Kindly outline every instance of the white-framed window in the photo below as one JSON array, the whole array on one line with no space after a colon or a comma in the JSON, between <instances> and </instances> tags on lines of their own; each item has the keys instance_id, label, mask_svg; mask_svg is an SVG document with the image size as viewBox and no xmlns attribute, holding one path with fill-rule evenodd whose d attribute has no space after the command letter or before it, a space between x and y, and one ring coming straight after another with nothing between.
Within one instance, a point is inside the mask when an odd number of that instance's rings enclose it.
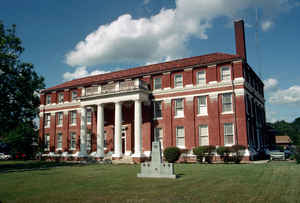
<instances>
[{"instance_id":1,"label":"white-framed window","mask_svg":"<svg viewBox=\"0 0 300 203\"><path fill-rule=\"evenodd\" d=\"M199 96L198 99L198 115L206 115L208 114L207 109L207 96Z\"/></svg>"},{"instance_id":2,"label":"white-framed window","mask_svg":"<svg viewBox=\"0 0 300 203\"><path fill-rule=\"evenodd\" d=\"M91 132L87 132L86 137L86 150L89 150L87 151L91 150L92 141L91 136Z\"/></svg>"},{"instance_id":3,"label":"white-framed window","mask_svg":"<svg viewBox=\"0 0 300 203\"><path fill-rule=\"evenodd\" d=\"M87 109L86 114L87 118L86 116L87 122L87 124L91 124L92 122L92 110L91 109Z\"/></svg>"},{"instance_id":4,"label":"white-framed window","mask_svg":"<svg viewBox=\"0 0 300 203\"><path fill-rule=\"evenodd\" d=\"M162 89L162 82L161 77L156 77L158 78L154 78L154 87L153 85L154 89L154 90L161 89Z\"/></svg>"},{"instance_id":5,"label":"white-framed window","mask_svg":"<svg viewBox=\"0 0 300 203\"><path fill-rule=\"evenodd\" d=\"M233 145L234 143L234 128L233 123L225 123L224 126L224 145Z\"/></svg>"},{"instance_id":6,"label":"white-framed window","mask_svg":"<svg viewBox=\"0 0 300 203\"><path fill-rule=\"evenodd\" d=\"M209 145L209 138L208 129L208 125L200 125L199 128L199 146L205 146Z\"/></svg>"},{"instance_id":7,"label":"white-framed window","mask_svg":"<svg viewBox=\"0 0 300 203\"><path fill-rule=\"evenodd\" d=\"M58 103L63 103L64 101L64 93L59 93L58 96Z\"/></svg>"},{"instance_id":8,"label":"white-framed window","mask_svg":"<svg viewBox=\"0 0 300 203\"><path fill-rule=\"evenodd\" d=\"M78 93L78 92L74 90L74 91L71 92L71 101L73 101L77 99Z\"/></svg>"},{"instance_id":9,"label":"white-framed window","mask_svg":"<svg viewBox=\"0 0 300 203\"><path fill-rule=\"evenodd\" d=\"M51 104L51 95L46 95L46 105Z\"/></svg>"},{"instance_id":10,"label":"white-framed window","mask_svg":"<svg viewBox=\"0 0 300 203\"><path fill-rule=\"evenodd\" d=\"M183 79L182 74L176 74L174 77L174 85L175 89L177 87L183 87Z\"/></svg>"},{"instance_id":11,"label":"white-framed window","mask_svg":"<svg viewBox=\"0 0 300 203\"><path fill-rule=\"evenodd\" d=\"M52 114L49 113L45 114L45 121L44 122L45 128L49 128L50 126L51 119L51 115Z\"/></svg>"},{"instance_id":12,"label":"white-framed window","mask_svg":"<svg viewBox=\"0 0 300 203\"><path fill-rule=\"evenodd\" d=\"M224 93L222 96L222 112L232 112L232 93Z\"/></svg>"},{"instance_id":13,"label":"white-framed window","mask_svg":"<svg viewBox=\"0 0 300 203\"><path fill-rule=\"evenodd\" d=\"M49 134L45 134L44 137L45 150L47 150L47 152L50 148L50 138Z\"/></svg>"},{"instance_id":14,"label":"white-framed window","mask_svg":"<svg viewBox=\"0 0 300 203\"><path fill-rule=\"evenodd\" d=\"M70 147L69 145L70 150L75 150L76 148L76 133L75 132L71 132L70 135Z\"/></svg>"},{"instance_id":15,"label":"white-framed window","mask_svg":"<svg viewBox=\"0 0 300 203\"><path fill-rule=\"evenodd\" d=\"M161 118L162 116L162 101L154 101L153 106L154 104L154 118Z\"/></svg>"},{"instance_id":16,"label":"white-framed window","mask_svg":"<svg viewBox=\"0 0 300 203\"><path fill-rule=\"evenodd\" d=\"M197 85L205 85L206 83L206 73L203 69L202 71L197 72L196 78L197 80L196 79Z\"/></svg>"},{"instance_id":17,"label":"white-framed window","mask_svg":"<svg viewBox=\"0 0 300 203\"><path fill-rule=\"evenodd\" d=\"M161 149L163 149L163 129L161 128L154 128L154 137L155 141L160 141L161 145Z\"/></svg>"},{"instance_id":18,"label":"white-framed window","mask_svg":"<svg viewBox=\"0 0 300 203\"><path fill-rule=\"evenodd\" d=\"M57 126L62 126L63 124L63 112L58 112L57 115L58 119L57 117L58 120L57 121Z\"/></svg>"},{"instance_id":19,"label":"white-framed window","mask_svg":"<svg viewBox=\"0 0 300 203\"><path fill-rule=\"evenodd\" d=\"M184 100L182 99L176 99L175 102L175 117L184 117Z\"/></svg>"},{"instance_id":20,"label":"white-framed window","mask_svg":"<svg viewBox=\"0 0 300 203\"><path fill-rule=\"evenodd\" d=\"M221 70L221 80L224 81L230 81L231 79L231 71L230 67L226 66L227 67L222 67Z\"/></svg>"},{"instance_id":21,"label":"white-framed window","mask_svg":"<svg viewBox=\"0 0 300 203\"><path fill-rule=\"evenodd\" d=\"M185 139L184 132L184 128L183 126L179 126L177 127L176 128L176 146L180 148L185 148Z\"/></svg>"},{"instance_id":22,"label":"white-framed window","mask_svg":"<svg viewBox=\"0 0 300 203\"><path fill-rule=\"evenodd\" d=\"M62 148L62 133L58 133L57 135L56 144L56 150L61 150Z\"/></svg>"},{"instance_id":23,"label":"white-framed window","mask_svg":"<svg viewBox=\"0 0 300 203\"><path fill-rule=\"evenodd\" d=\"M76 125L76 120L77 112L75 111L71 111L70 114L70 124L72 125Z\"/></svg>"}]
</instances>

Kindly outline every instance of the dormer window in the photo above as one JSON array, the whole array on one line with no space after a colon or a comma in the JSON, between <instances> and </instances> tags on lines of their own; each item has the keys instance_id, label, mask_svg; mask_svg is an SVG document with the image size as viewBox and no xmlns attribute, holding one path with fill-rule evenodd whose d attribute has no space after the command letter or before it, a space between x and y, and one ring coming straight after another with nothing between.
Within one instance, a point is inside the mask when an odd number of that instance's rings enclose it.
<instances>
[{"instance_id":1,"label":"dormer window","mask_svg":"<svg viewBox=\"0 0 300 203\"><path fill-rule=\"evenodd\" d=\"M197 85L205 85L206 83L206 74L204 70L202 71L197 72L197 79L196 77L197 81Z\"/></svg>"},{"instance_id":2,"label":"dormer window","mask_svg":"<svg viewBox=\"0 0 300 203\"><path fill-rule=\"evenodd\" d=\"M46 98L46 105L51 104L51 95L47 95Z\"/></svg>"},{"instance_id":3,"label":"dormer window","mask_svg":"<svg viewBox=\"0 0 300 203\"><path fill-rule=\"evenodd\" d=\"M154 85L153 83L154 90L157 90L162 88L162 82L161 77L156 77L158 78L154 78Z\"/></svg>"},{"instance_id":4,"label":"dormer window","mask_svg":"<svg viewBox=\"0 0 300 203\"><path fill-rule=\"evenodd\" d=\"M231 72L230 67L226 66L228 67L222 67L221 70L221 80L224 81L230 81L231 79Z\"/></svg>"},{"instance_id":5,"label":"dormer window","mask_svg":"<svg viewBox=\"0 0 300 203\"><path fill-rule=\"evenodd\" d=\"M183 87L183 81L182 74L176 74L174 77L174 85L175 89L177 87Z\"/></svg>"},{"instance_id":6,"label":"dormer window","mask_svg":"<svg viewBox=\"0 0 300 203\"><path fill-rule=\"evenodd\" d=\"M77 91L72 91L71 94L71 99L72 101L76 100L78 95Z\"/></svg>"},{"instance_id":7,"label":"dormer window","mask_svg":"<svg viewBox=\"0 0 300 203\"><path fill-rule=\"evenodd\" d=\"M63 103L64 101L64 94L63 93L59 93L58 96L58 103Z\"/></svg>"}]
</instances>

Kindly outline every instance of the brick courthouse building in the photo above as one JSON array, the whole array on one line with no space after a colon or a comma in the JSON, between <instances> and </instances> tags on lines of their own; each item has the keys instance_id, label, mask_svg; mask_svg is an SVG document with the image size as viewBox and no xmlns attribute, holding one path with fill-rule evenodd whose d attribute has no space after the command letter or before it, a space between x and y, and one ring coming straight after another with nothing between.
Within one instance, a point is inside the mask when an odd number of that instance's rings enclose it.
<instances>
[{"instance_id":1,"label":"brick courthouse building","mask_svg":"<svg viewBox=\"0 0 300 203\"><path fill-rule=\"evenodd\" d=\"M263 83L247 63L245 43L244 21L235 21L236 54L215 53L124 70L72 80L41 91L40 120L40 139L45 145L45 156L52 157L61 157L64 161L86 157L100 158L110 156L114 159L129 158L136 162L142 161L151 155L151 144L155 137L160 139L163 147L176 146L186 151L185 157L193 157L192 148L201 145L227 146L239 144L247 147L246 154L248 158L265 147L269 140L262 135L262 130L265 123L265 113Z\"/></svg>"}]
</instances>

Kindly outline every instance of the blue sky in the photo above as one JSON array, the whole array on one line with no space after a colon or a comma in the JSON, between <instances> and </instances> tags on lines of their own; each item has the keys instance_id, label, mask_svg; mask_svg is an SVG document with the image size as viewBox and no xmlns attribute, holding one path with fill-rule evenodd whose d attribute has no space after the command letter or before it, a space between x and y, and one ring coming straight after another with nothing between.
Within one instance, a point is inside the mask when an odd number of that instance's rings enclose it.
<instances>
[{"instance_id":1,"label":"blue sky","mask_svg":"<svg viewBox=\"0 0 300 203\"><path fill-rule=\"evenodd\" d=\"M267 116L268 121L284 120L291 121L300 115L300 67L296 60L300 58L299 44L300 28L299 24L300 14L300 0L209 0L130 0L126 1L116 0L104 1L96 0L74 1L48 0L31 0L23 1L11 0L2 2L1 7L0 18L6 26L13 24L17 24L17 34L21 39L25 50L23 57L24 61L33 63L37 72L45 77L46 86L49 87L70 79L95 74L99 74L116 70L185 57L194 56L215 52L235 53L233 20L244 18L246 24L246 34L248 62L266 83L265 93ZM256 27L256 10L258 10L258 23ZM258 40L254 40L256 31L258 29Z\"/></svg>"}]
</instances>

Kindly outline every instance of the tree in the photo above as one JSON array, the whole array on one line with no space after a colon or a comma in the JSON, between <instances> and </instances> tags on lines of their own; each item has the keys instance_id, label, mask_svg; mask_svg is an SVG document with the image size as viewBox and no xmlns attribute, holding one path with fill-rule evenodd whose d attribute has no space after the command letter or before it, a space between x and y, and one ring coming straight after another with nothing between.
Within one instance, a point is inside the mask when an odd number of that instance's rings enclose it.
<instances>
[{"instance_id":1,"label":"tree","mask_svg":"<svg viewBox=\"0 0 300 203\"><path fill-rule=\"evenodd\" d=\"M44 82L44 78L40 76L34 71L34 66L30 63L21 62L21 55L25 49L21 45L21 40L16 35L16 26L12 24L11 28L6 28L0 20L0 127L0 138L3 141L10 142L6 139L15 137L11 134L18 134L15 136L23 136L24 139L19 138L20 142L19 144L12 144L12 146L19 146L20 143L26 144L29 136L33 136L35 134L34 127L34 120L39 112L38 107L40 103L38 92L45 87Z\"/></svg>"},{"instance_id":2,"label":"tree","mask_svg":"<svg viewBox=\"0 0 300 203\"><path fill-rule=\"evenodd\" d=\"M294 145L295 144L300 144L300 117L297 117L292 123L288 123L288 122L281 120L283 121L276 121L275 123L271 123L271 125L279 134L284 135L288 135L291 139Z\"/></svg>"}]
</instances>

